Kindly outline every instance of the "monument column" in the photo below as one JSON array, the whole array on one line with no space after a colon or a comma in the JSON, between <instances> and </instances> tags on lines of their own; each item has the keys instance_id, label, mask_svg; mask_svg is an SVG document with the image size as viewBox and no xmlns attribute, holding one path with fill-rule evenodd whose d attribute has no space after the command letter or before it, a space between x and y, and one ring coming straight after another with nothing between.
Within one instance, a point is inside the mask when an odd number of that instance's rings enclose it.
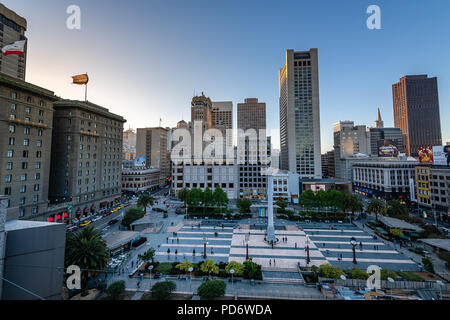
<instances>
[{"instance_id":1,"label":"monument column","mask_svg":"<svg viewBox=\"0 0 450 320\"><path fill-rule=\"evenodd\" d=\"M267 179L267 188L268 210L268 221L266 239L267 242L272 244L277 242L277 238L275 236L274 226L273 213L273 179L272 172L268 172Z\"/></svg>"}]
</instances>

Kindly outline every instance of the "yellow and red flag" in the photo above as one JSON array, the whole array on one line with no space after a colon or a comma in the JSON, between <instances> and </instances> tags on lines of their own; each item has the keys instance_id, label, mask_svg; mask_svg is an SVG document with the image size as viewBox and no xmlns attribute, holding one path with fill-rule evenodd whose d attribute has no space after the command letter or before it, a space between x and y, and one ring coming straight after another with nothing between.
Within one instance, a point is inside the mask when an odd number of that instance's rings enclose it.
<instances>
[{"instance_id":1,"label":"yellow and red flag","mask_svg":"<svg viewBox=\"0 0 450 320\"><path fill-rule=\"evenodd\" d=\"M82 74L78 75L72 76L73 80L73 84L82 85L87 85L89 79L87 74Z\"/></svg>"}]
</instances>

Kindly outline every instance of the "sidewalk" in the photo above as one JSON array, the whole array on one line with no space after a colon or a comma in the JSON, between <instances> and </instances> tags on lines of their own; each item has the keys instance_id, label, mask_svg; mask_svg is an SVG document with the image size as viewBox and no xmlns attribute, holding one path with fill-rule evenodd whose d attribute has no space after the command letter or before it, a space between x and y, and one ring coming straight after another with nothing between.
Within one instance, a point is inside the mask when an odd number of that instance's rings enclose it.
<instances>
[{"instance_id":1,"label":"sidewalk","mask_svg":"<svg viewBox=\"0 0 450 320\"><path fill-rule=\"evenodd\" d=\"M423 268L422 259L423 257L408 250L409 248L404 247L400 247L400 245L394 243L377 236L379 239L381 241L392 248L396 250L400 253L411 259L418 264ZM430 253L430 259L432 260L436 274L437 274L448 281L450 281L450 275L445 265L445 262L438 258L435 253ZM368 233L374 235L376 235L374 231L368 227L363 224L368 219L364 219L366 220L360 221L361 220L354 221L354 224ZM371 218L375 219L375 216L368 214Z\"/></svg>"}]
</instances>

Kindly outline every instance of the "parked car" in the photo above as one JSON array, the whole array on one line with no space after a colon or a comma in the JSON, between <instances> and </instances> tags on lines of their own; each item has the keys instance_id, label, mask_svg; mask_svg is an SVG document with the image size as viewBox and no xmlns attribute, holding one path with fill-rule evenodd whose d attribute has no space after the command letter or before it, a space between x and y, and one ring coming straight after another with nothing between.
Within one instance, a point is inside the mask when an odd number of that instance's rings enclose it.
<instances>
[{"instance_id":1,"label":"parked car","mask_svg":"<svg viewBox=\"0 0 450 320\"><path fill-rule=\"evenodd\" d=\"M108 224L109 225L113 225L119 221L118 219L113 219L109 221Z\"/></svg>"},{"instance_id":2,"label":"parked car","mask_svg":"<svg viewBox=\"0 0 450 320\"><path fill-rule=\"evenodd\" d=\"M80 227L84 227L89 225L92 221L93 220L88 220L84 221L84 222L80 224Z\"/></svg>"}]
</instances>

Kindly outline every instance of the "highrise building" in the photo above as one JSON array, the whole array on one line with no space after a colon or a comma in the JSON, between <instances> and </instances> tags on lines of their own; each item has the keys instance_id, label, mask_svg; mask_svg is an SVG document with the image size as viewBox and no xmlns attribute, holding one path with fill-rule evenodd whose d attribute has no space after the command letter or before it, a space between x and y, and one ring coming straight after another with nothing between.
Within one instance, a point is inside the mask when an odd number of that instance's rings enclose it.
<instances>
[{"instance_id":1,"label":"highrise building","mask_svg":"<svg viewBox=\"0 0 450 320\"><path fill-rule=\"evenodd\" d=\"M71 218L90 214L101 208L108 207L121 199L121 180L123 125L126 120L121 116L111 113L108 109L89 102L72 100L61 100L54 103L52 154L49 196L51 203L67 202L71 201L73 205L73 214Z\"/></svg>"},{"instance_id":2,"label":"highrise building","mask_svg":"<svg viewBox=\"0 0 450 320\"><path fill-rule=\"evenodd\" d=\"M0 3L0 48L20 40L26 40L25 33L27 27L27 23L26 19L20 16ZM24 56L13 54L5 56L0 55L0 72L25 81L27 48L27 44L25 44L25 51Z\"/></svg>"},{"instance_id":3,"label":"highrise building","mask_svg":"<svg viewBox=\"0 0 450 320\"><path fill-rule=\"evenodd\" d=\"M378 150L380 145L383 141L387 141L397 147L399 153L405 153L404 148L403 135L400 128L387 127L385 128L370 128L370 135L371 155L376 156L378 155Z\"/></svg>"},{"instance_id":4,"label":"highrise building","mask_svg":"<svg viewBox=\"0 0 450 320\"><path fill-rule=\"evenodd\" d=\"M371 153L370 133L364 124L355 126L353 121L340 121L333 125L334 137L334 173L336 178L344 179L348 179L348 169L346 159L353 156L362 154L368 157Z\"/></svg>"},{"instance_id":5,"label":"highrise building","mask_svg":"<svg viewBox=\"0 0 450 320\"><path fill-rule=\"evenodd\" d=\"M319 97L318 72L318 53L317 49L311 49L308 51L301 51L287 50L285 64L279 71L279 92L280 114L280 145L281 149L280 160L280 165L281 169L287 170L298 173L301 178L321 178L322 174L321 163L320 122Z\"/></svg>"},{"instance_id":6,"label":"highrise building","mask_svg":"<svg viewBox=\"0 0 450 320\"><path fill-rule=\"evenodd\" d=\"M15 78L0 73L0 119L4 120L0 122L0 148L1 152L0 163L0 189L2 194L8 196L6 220L17 219L29 219L47 211L52 136L53 102L58 99L53 92Z\"/></svg>"},{"instance_id":7,"label":"highrise building","mask_svg":"<svg viewBox=\"0 0 450 320\"><path fill-rule=\"evenodd\" d=\"M171 175L170 153L168 149L169 141L169 128L156 127L152 128L137 128L136 153L136 157L145 157L147 166L151 166L160 169L160 183L162 184L166 182Z\"/></svg>"},{"instance_id":8,"label":"highrise building","mask_svg":"<svg viewBox=\"0 0 450 320\"><path fill-rule=\"evenodd\" d=\"M221 130L232 129L233 127L233 103L230 101L216 102L212 101L212 108L211 112L212 118L212 126L216 128L220 128Z\"/></svg>"},{"instance_id":9,"label":"highrise building","mask_svg":"<svg viewBox=\"0 0 450 320\"><path fill-rule=\"evenodd\" d=\"M203 131L204 131L213 127L212 110L212 102L210 98L205 96L202 91L202 95L193 97L191 103L191 122L194 123L194 121L202 121L202 127Z\"/></svg>"},{"instance_id":10,"label":"highrise building","mask_svg":"<svg viewBox=\"0 0 450 320\"><path fill-rule=\"evenodd\" d=\"M408 156L418 156L418 148L422 147L437 146L442 145L441 129L439 105L437 77L430 78L426 75L409 75L401 78L400 81L392 85L393 97L394 119L395 127L401 128L404 137L405 149Z\"/></svg>"},{"instance_id":11,"label":"highrise building","mask_svg":"<svg viewBox=\"0 0 450 320\"><path fill-rule=\"evenodd\" d=\"M134 159L136 155L136 133L131 127L123 132L123 159Z\"/></svg>"},{"instance_id":12,"label":"highrise building","mask_svg":"<svg viewBox=\"0 0 450 320\"><path fill-rule=\"evenodd\" d=\"M322 154L322 172L323 178L334 178L335 176L335 166L334 155L334 151L332 150Z\"/></svg>"},{"instance_id":13,"label":"highrise building","mask_svg":"<svg viewBox=\"0 0 450 320\"><path fill-rule=\"evenodd\" d=\"M265 199L267 191L267 179L265 172L270 163L271 139L267 136L265 131L266 127L266 104L258 101L255 97L250 99L245 99L243 103L238 103L237 108L237 116L238 130L248 131L249 129L253 129L256 136L248 136L238 137L239 184L239 198Z\"/></svg>"}]
</instances>

